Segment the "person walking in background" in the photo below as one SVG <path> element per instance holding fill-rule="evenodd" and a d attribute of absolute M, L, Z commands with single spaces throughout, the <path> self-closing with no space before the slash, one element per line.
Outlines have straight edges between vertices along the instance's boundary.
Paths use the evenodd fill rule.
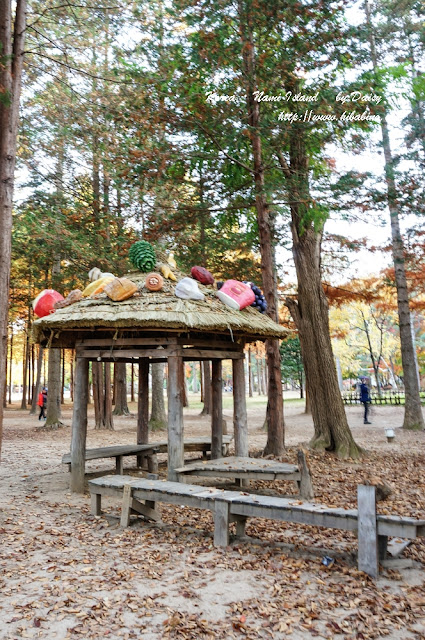
<path fill-rule="evenodd" d="M 371 399 L 369 391 L 369 387 L 368 387 L 366 378 L 363 377 L 359 380 L 361 381 L 360 388 L 360 401 L 364 406 L 364 424 L 372 424 L 368 420 L 369 404 L 371 403 Z"/>
<path fill-rule="evenodd" d="M 39 419 L 38 417 L 39 420 L 46 419 L 46 412 L 45 414 L 47 403 L 47 389 L 43 388 L 41 392 L 39 394 L 37 403 L 40 408 Z"/>

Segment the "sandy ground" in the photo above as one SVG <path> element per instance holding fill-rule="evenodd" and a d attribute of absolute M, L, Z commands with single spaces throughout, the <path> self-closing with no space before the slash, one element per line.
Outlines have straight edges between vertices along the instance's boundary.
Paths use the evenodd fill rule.
<path fill-rule="evenodd" d="M 140 638 L 295 638 L 425 638 L 425 553 L 423 541 L 415 541 L 403 554 L 412 566 L 404 569 L 385 569 L 376 583 L 355 568 L 356 539 L 352 534 L 270 521 L 252 520 L 246 530 L 250 537 L 219 551 L 212 546 L 212 518 L 208 513 L 181 507 L 161 506 L 163 523 L 158 525 L 139 520 L 126 530 L 118 528 L 118 501 L 105 500 L 106 514 L 98 519 L 90 515 L 89 496 L 70 494 L 67 468 L 60 464 L 62 455 L 69 450 L 70 428 L 51 432 L 37 431 L 38 419 L 17 409 L 6 410 L 0 481 L 0 568 L 0 639 L 31 638 L 55 639 Z M 373 472 L 392 484 L 394 492 L 389 500 L 380 504 L 381 511 L 425 518 L 425 480 L 423 476 L 425 434 L 401 431 L 403 408 L 375 407 L 371 426 L 363 426 L 360 408 L 348 408 L 347 413 L 355 439 L 370 452 L 362 461 L 337 461 L 329 454 L 309 453 L 317 501 L 338 506 L 355 506 L 357 484 Z M 295 462 L 297 446 L 308 441 L 313 432 L 311 418 L 303 414 L 300 405 L 286 405 L 286 460 Z M 115 432 L 94 432 L 92 415 L 89 422 L 88 447 L 135 443 L 135 417 L 115 418 Z M 250 452 L 259 453 L 267 438 L 261 429 L 265 407 L 256 405 L 249 408 Z M 209 431 L 209 418 L 199 418 L 199 409 L 185 409 L 185 435 L 206 435 Z M 287 495 L 295 491 L 292 483 L 254 483 L 250 490 Z M 92 472 L 108 472 L 112 461 L 95 461 L 86 466 Z M 396 441 L 387 444 L 383 427 L 396 427 Z M 329 570 L 321 563 L 324 555 L 331 555 L 336 561 Z M 64 422 L 71 424 L 70 407 L 64 407 Z M 227 408 L 224 413 L 231 428 L 231 412 Z M 151 440 L 165 438 L 163 433 L 154 433 Z M 131 458 L 125 461 L 128 472 L 132 464 Z"/>

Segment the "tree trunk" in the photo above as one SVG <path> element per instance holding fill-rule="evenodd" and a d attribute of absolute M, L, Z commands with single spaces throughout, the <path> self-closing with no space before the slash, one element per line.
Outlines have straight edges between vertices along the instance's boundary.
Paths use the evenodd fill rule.
<path fill-rule="evenodd" d="M 193 393 L 197 393 L 198 391 L 198 384 L 197 371 L 197 367 L 196 362 L 193 362 L 192 365 L 192 389 Z"/>
<path fill-rule="evenodd" d="M 38 396 L 40 391 L 43 356 L 44 348 L 39 344 L 38 351 L 37 363 L 36 382 L 34 387 L 34 391 L 33 395 L 31 408 L 30 415 L 35 415 L 37 411 L 37 406 Z"/>
<path fill-rule="evenodd" d="M 48 352 L 48 386 L 46 416 L 46 421 L 43 428 L 48 429 L 56 429 L 63 426 L 61 419 L 61 406 L 60 402 L 61 394 L 61 349 L 50 348 Z"/>
<path fill-rule="evenodd" d="M 112 396 L 111 373 L 111 362 L 105 362 L 104 367 L 104 423 L 103 428 L 106 430 L 113 430 L 114 428 L 113 424 L 112 407 Z"/>
<path fill-rule="evenodd" d="M 23 358 L 22 367 L 23 375 L 22 373 L 23 379 L 23 384 L 21 406 L 22 411 L 27 409 L 27 388 L 28 368 L 29 350 L 29 346 L 28 335 L 26 335 L 23 352 Z"/>
<path fill-rule="evenodd" d="M 114 367 L 115 369 L 115 406 L 113 414 L 119 416 L 126 415 L 130 415 L 127 400 L 127 376 L 126 363 L 115 363 Z"/>
<path fill-rule="evenodd" d="M 63 348 L 61 351 L 61 363 L 62 367 L 61 382 L 61 404 L 64 404 L 64 396 L 65 376 L 65 351 Z"/>
<path fill-rule="evenodd" d="M 385 161 L 385 171 L 387 187 L 387 197 L 390 216 L 392 243 L 392 254 L 395 272 L 395 278 L 397 293 L 397 299 L 404 385 L 405 389 L 405 408 L 403 429 L 424 429 L 425 425 L 423 417 L 418 382 L 415 365 L 415 352 L 412 338 L 411 321 L 405 263 L 405 252 L 400 227 L 399 214 L 397 202 L 397 191 L 394 174 L 394 165 L 390 142 L 388 124 L 385 113 L 381 118 L 381 130 Z M 373 28 L 368 0 L 365 0 L 365 8 L 368 28 L 372 62 L 374 71 L 378 71 L 378 63 Z"/>
<path fill-rule="evenodd" d="M 11 252 L 12 209 L 18 123 L 26 21 L 27 4 L 25 0 L 16 0 L 12 40 L 12 3 L 8 0 L 0 0 L 0 49 L 1 53 L 0 76 L 0 84 L 2 96 L 0 100 L 0 362 L 4 363 L 6 358 L 8 339 L 8 313 Z M 0 455 L 1 450 L 3 427 L 3 411 L 6 371 L 1 365 L 0 370 Z"/>
<path fill-rule="evenodd" d="M 211 415 L 212 407 L 212 393 L 211 380 L 210 361 L 202 361 L 203 375 L 203 380 L 204 402 L 204 406 L 202 410 L 200 415 Z"/>
<path fill-rule="evenodd" d="M 248 381 L 249 397 L 253 397 L 253 375 L 252 370 L 251 351 L 251 347 L 249 347 L 248 350 Z"/>
<path fill-rule="evenodd" d="M 131 366 L 131 393 L 130 398 L 131 402 L 133 402 L 135 401 L 134 388 L 134 363 L 132 363 Z"/>
<path fill-rule="evenodd" d="M 151 366 L 152 378 L 152 405 L 151 414 L 149 422 L 149 428 L 154 431 L 159 430 L 167 430 L 167 416 L 165 408 L 164 395 L 164 371 L 165 365 L 162 363 L 153 362 Z"/>
<path fill-rule="evenodd" d="M 255 198 L 260 247 L 263 291 L 267 302 L 267 315 L 278 323 L 276 278 L 274 260 L 272 218 L 267 202 L 265 190 L 264 169 L 260 128 L 260 102 L 254 100 L 253 92 L 258 89 L 257 85 L 256 70 L 257 63 L 251 21 L 253 16 L 245 9 L 241 0 L 238 0 L 239 25 L 242 49 L 244 75 L 246 79 L 246 97 L 247 115 L 253 158 L 253 175 L 255 187 Z M 278 339 L 267 339 L 266 343 L 267 365 L 269 383 L 268 388 L 267 435 L 267 441 L 264 453 L 268 454 L 281 455 L 284 450 L 284 432 L 283 399 L 281 376 L 279 343 Z"/>
<path fill-rule="evenodd" d="M 305 408 L 304 413 L 309 415 L 312 413 L 311 406 L 310 394 L 308 389 L 307 380 L 305 383 Z"/>
<path fill-rule="evenodd" d="M 9 404 L 12 404 L 12 399 L 13 377 L 13 335 L 14 337 L 13 331 L 13 327 L 12 329 L 10 341 L 10 353 L 9 374 Z"/>
<path fill-rule="evenodd" d="M 359 457 L 360 451 L 353 438 L 348 425 L 342 399 L 339 388 L 329 332 L 328 305 L 321 282 L 320 265 L 320 245 L 321 237 L 313 227 L 305 228 L 302 233 L 298 232 L 298 219 L 294 212 L 292 225 L 293 239 L 293 252 L 298 282 L 298 302 L 288 298 L 286 302 L 299 332 L 303 360 L 308 390 L 311 397 L 311 404 L 315 433 L 310 445 L 314 448 L 323 449 L 334 452 L 340 457 Z"/>
<path fill-rule="evenodd" d="M 102 429 L 104 426 L 104 385 L 103 366 L 101 362 L 94 361 L 92 364 L 92 374 L 93 396 L 94 403 L 95 423 L 95 429 Z"/>

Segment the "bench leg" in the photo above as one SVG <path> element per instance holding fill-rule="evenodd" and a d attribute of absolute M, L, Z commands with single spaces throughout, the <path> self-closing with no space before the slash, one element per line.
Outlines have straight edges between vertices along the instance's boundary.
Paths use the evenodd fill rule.
<path fill-rule="evenodd" d="M 223 500 L 215 499 L 214 526 L 214 546 L 225 547 L 229 545 L 229 503 Z"/>
<path fill-rule="evenodd" d="M 235 482 L 240 488 L 248 488 L 250 483 L 250 480 L 245 478 L 237 478 L 236 477 Z"/>
<path fill-rule="evenodd" d="M 144 465 L 143 466 L 144 460 L 144 456 L 142 455 L 138 455 L 136 456 L 137 462 L 137 467 L 138 469 L 142 469 Z"/>
<path fill-rule="evenodd" d="M 379 571 L 379 562 L 378 541 L 376 515 L 376 490 L 374 486 L 358 485 L 358 566 L 359 570 L 363 571 L 373 578 L 377 578 Z"/>
<path fill-rule="evenodd" d="M 91 514 L 95 516 L 100 516 L 101 514 L 101 494 L 99 494 L 91 493 Z"/>
<path fill-rule="evenodd" d="M 206 450 L 203 450 L 202 453 L 202 459 L 204 460 L 208 460 L 208 455 Z"/>
<path fill-rule="evenodd" d="M 388 536 L 378 535 L 378 552 L 379 560 L 385 560 L 387 556 L 387 554 Z"/>
<path fill-rule="evenodd" d="M 147 457 L 148 472 L 153 474 L 157 474 L 158 472 L 158 461 L 157 456 L 156 454 L 152 454 Z"/>
<path fill-rule="evenodd" d="M 116 474 L 119 475 L 123 475 L 123 456 L 116 456 Z"/>
<path fill-rule="evenodd" d="M 243 516 L 234 516 L 234 517 L 236 524 L 236 536 L 237 538 L 245 536 L 245 532 L 246 522 L 247 518 Z"/>
<path fill-rule="evenodd" d="M 123 492 L 122 505 L 120 525 L 122 527 L 128 527 L 130 523 L 130 519 L 132 498 L 132 487 L 128 484 L 124 486 Z"/>

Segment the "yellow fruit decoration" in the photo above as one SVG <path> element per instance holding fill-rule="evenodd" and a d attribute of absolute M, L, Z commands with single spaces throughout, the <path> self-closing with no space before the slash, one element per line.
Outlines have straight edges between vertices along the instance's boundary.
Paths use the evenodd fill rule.
<path fill-rule="evenodd" d="M 114 277 L 108 276 L 99 279 L 89 284 L 84 290 L 82 294 L 84 298 L 101 293 L 107 283 L 113 281 Z"/>
<path fill-rule="evenodd" d="M 169 279 L 173 281 L 177 281 L 177 279 L 174 274 L 171 270 L 169 266 L 164 264 L 161 264 L 160 269 L 161 272 L 164 277 Z"/>
<path fill-rule="evenodd" d="M 169 265 L 174 269 L 178 268 L 177 267 L 176 261 L 175 261 L 173 252 L 171 252 L 168 256 L 167 260 Z"/>

